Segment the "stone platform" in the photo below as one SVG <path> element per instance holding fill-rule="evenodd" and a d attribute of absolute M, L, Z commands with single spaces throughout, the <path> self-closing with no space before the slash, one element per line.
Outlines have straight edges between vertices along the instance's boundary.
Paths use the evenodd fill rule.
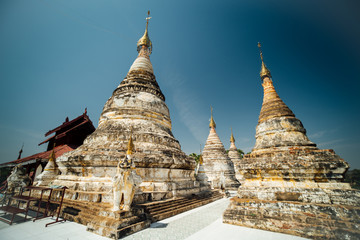
<path fill-rule="evenodd" d="M 347 166 L 346 162 L 340 158 L 331 150 L 324 150 L 294 147 L 283 151 L 276 150 L 255 154 L 246 155 L 238 167 L 242 169 L 241 173 L 246 179 L 238 190 L 237 197 L 233 198 L 230 205 L 224 214 L 224 222 L 237 225 L 291 234 L 314 239 L 357 239 L 360 235 L 360 191 L 351 188 L 349 184 L 340 182 L 343 171 Z"/>
<path fill-rule="evenodd" d="M 215 201 L 224 197 L 224 194 L 214 191 L 203 192 L 203 193 L 186 197 L 181 197 L 173 199 L 154 201 L 138 204 L 133 204 L 130 211 L 112 211 L 112 204 L 100 202 L 96 203 L 96 202 L 91 203 L 84 201 L 64 199 L 63 205 L 61 213 L 61 217 L 67 220 L 79 223 L 87 226 L 87 230 L 93 233 L 111 238 L 116 239 L 129 235 L 149 227 L 151 223 L 161 220 Z M 50 208 L 50 213 L 56 216 L 57 206 L 51 203 Z M 30 209 L 37 210 L 37 203 L 33 202 Z M 41 210 L 44 211 L 45 204 Z"/>

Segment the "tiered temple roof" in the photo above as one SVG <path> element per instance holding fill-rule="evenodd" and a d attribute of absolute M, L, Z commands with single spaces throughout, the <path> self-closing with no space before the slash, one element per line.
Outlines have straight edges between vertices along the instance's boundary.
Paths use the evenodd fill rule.
<path fill-rule="evenodd" d="M 86 137 L 93 132 L 94 132 L 95 128 L 92 122 L 87 114 L 87 108 L 84 113 L 73 120 L 69 121 L 68 116 L 63 124 L 53 129 L 48 131 L 45 135 L 45 137 L 50 136 L 48 135 L 55 134 L 39 144 L 39 146 L 45 143 L 49 143 L 48 144 L 47 150 L 51 150 L 54 145 L 57 146 L 65 144 L 74 146 L 75 148 L 81 145 Z"/>

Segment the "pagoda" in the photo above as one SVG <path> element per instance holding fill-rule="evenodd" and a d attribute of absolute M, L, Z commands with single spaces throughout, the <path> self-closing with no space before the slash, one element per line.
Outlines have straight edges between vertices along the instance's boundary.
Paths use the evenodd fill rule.
<path fill-rule="evenodd" d="M 238 188 L 240 184 L 235 176 L 234 166 L 228 155 L 226 153 L 224 146 L 215 130 L 216 126 L 213 116 L 213 110 L 211 107 L 211 117 L 209 126 L 210 132 L 203 150 L 202 156 L 203 160 L 203 168 L 208 180 L 213 188 L 218 189 L 222 189 L 233 190 Z"/>
<path fill-rule="evenodd" d="M 115 201 L 113 191 L 113 180 L 118 172 L 118 164 L 120 160 L 126 159 L 129 139 L 133 142 L 134 147 L 131 152 L 131 160 L 134 170 L 139 178 L 132 201 L 133 205 L 149 201 L 163 200 L 196 194 L 204 190 L 209 190 L 209 186 L 201 186 L 194 176 L 195 161 L 182 151 L 179 143 L 172 134 L 169 110 L 165 102 L 165 97 L 156 80 L 150 57 L 152 50 L 152 43 L 149 37 L 148 28 L 150 17 L 147 17 L 145 32 L 137 43 L 138 55 L 124 79 L 113 92 L 112 96 L 107 101 L 100 116 L 98 128 L 85 139 L 83 144 L 75 150 L 65 154 L 55 160 L 60 173 L 51 183 L 58 186 L 64 186 L 68 188 L 65 193 L 65 203 L 72 202 L 82 211 L 86 211 L 83 207 L 90 203 L 94 206 L 98 206 L 99 214 L 110 219 L 104 220 L 91 219 L 94 223 L 88 223 L 86 219 L 80 220 L 84 224 L 88 224 L 89 229 L 103 235 L 109 235 L 105 232 L 101 232 L 101 224 L 112 221 L 119 222 L 122 218 L 112 213 L 116 207 L 112 205 Z M 133 215 L 140 216 L 133 208 L 130 213 L 125 213 L 128 217 Z M 89 227 L 89 224 L 97 226 Z"/>
<path fill-rule="evenodd" d="M 241 163 L 241 156 L 236 146 L 235 145 L 235 139 L 231 128 L 230 146 L 228 153 L 229 158 L 230 158 L 233 163 L 235 172 L 236 179 L 237 179 L 241 182 L 243 179 L 243 177 L 240 172 L 238 166 L 239 163 Z"/>
<path fill-rule="evenodd" d="M 255 135 L 256 141 L 254 148 L 250 154 L 245 155 L 238 167 L 245 180 L 239 188 L 237 196 L 233 198 L 224 215 L 223 221 L 227 223 L 266 230 L 285 233 L 315 239 L 357 239 L 360 235 L 360 191 L 351 188 L 349 184 L 343 182 L 344 175 L 349 167 L 348 163 L 342 159 L 331 149 L 323 150 L 318 149 L 314 143 L 310 141 L 306 135 L 306 131 L 301 122 L 279 97 L 273 85 L 271 73 L 265 65 L 259 43 L 262 64 L 260 74 L 264 91 L 263 102 Z"/>
<path fill-rule="evenodd" d="M 115 90 L 106 103 L 101 114 L 98 127 L 94 132 L 86 138 L 83 145 L 74 151 L 57 159 L 57 163 L 62 174 L 57 178 L 56 184 L 69 186 L 68 195 L 75 195 L 77 191 L 85 189 L 82 200 L 97 201 L 100 194 L 102 201 L 111 201 L 111 197 L 107 193 L 111 188 L 110 179 L 114 176 L 118 160 L 126 156 L 127 143 L 132 130 L 132 138 L 135 144 L 133 158 L 138 174 L 143 178 L 140 188 L 143 194 L 135 197 L 135 201 L 158 200 L 184 195 L 189 195 L 199 191 L 198 184 L 195 180 L 194 174 L 195 162 L 182 151 L 179 143 L 172 134 L 169 110 L 165 102 L 165 97 L 156 80 L 150 58 L 152 51 L 152 44 L 148 33 L 149 17 L 147 17 L 145 33 L 137 42 L 138 55 L 124 79 Z"/>

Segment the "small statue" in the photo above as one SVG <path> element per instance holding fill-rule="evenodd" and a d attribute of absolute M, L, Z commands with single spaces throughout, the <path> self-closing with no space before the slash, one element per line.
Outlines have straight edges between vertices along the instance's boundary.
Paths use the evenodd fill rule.
<path fill-rule="evenodd" d="M 122 210 L 129 211 L 135 191 L 135 185 L 131 172 L 132 171 L 130 167 L 126 167 L 125 166 L 126 162 L 128 162 L 128 156 L 127 154 L 123 160 L 124 161 L 119 161 L 116 174 L 113 178 L 113 194 L 114 200 L 113 211 L 117 211 Z M 122 164 L 124 167 L 120 167 Z"/>
<path fill-rule="evenodd" d="M 123 160 L 120 160 L 117 166 L 117 170 L 115 175 L 113 178 L 113 198 L 114 196 L 113 205 L 113 211 L 117 211 L 121 210 L 128 211 L 130 210 L 131 205 L 135 192 L 136 185 L 140 182 L 141 184 L 141 178 L 136 174 L 134 162 L 132 160 L 132 153 L 134 146 L 133 147 L 132 137 L 130 136 L 127 153 Z"/>
<path fill-rule="evenodd" d="M 14 193 L 15 189 L 19 187 L 25 187 L 29 185 L 30 185 L 31 181 L 32 181 L 30 177 L 26 173 L 25 169 L 19 164 L 13 168 L 13 169 L 11 173 L 7 179 L 8 189 L 7 187 L 7 192 L 10 193 Z"/>

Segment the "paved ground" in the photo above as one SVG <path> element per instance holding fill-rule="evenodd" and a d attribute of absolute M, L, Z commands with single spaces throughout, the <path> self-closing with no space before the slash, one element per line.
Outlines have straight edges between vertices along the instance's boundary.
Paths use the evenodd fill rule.
<path fill-rule="evenodd" d="M 305 239 L 299 237 L 248 228 L 231 225 L 222 223 L 222 214 L 229 203 L 229 199 L 222 199 L 206 205 L 158 222 L 152 224 L 151 227 L 124 238 L 124 240 L 172 240 L 170 239 L 179 240 L 185 239 L 188 240 L 197 240 L 201 239 L 212 240 L 224 239 L 259 240 L 289 240 L 287 239 L 296 240 Z M 86 231 L 86 226 L 71 222 L 59 223 L 51 225 L 45 228 L 45 224 L 54 221 L 50 218 L 43 219 L 35 222 L 30 221 L 24 222 L 22 217 L 18 216 L 12 226 L 0 221 L 0 240 L 18 240 L 20 239 L 33 240 L 108 240 L 109 239 Z"/>
<path fill-rule="evenodd" d="M 260 230 L 237 226 L 222 223 L 222 215 L 229 203 L 229 199 L 222 199 L 206 205 L 158 222 L 152 224 L 151 227 L 122 239 L 127 240 L 178 240 L 182 239 L 191 240 L 197 240 L 201 239 L 212 240 L 226 239 L 257 240 L 300 240 L 304 238 L 283 234 Z"/>

